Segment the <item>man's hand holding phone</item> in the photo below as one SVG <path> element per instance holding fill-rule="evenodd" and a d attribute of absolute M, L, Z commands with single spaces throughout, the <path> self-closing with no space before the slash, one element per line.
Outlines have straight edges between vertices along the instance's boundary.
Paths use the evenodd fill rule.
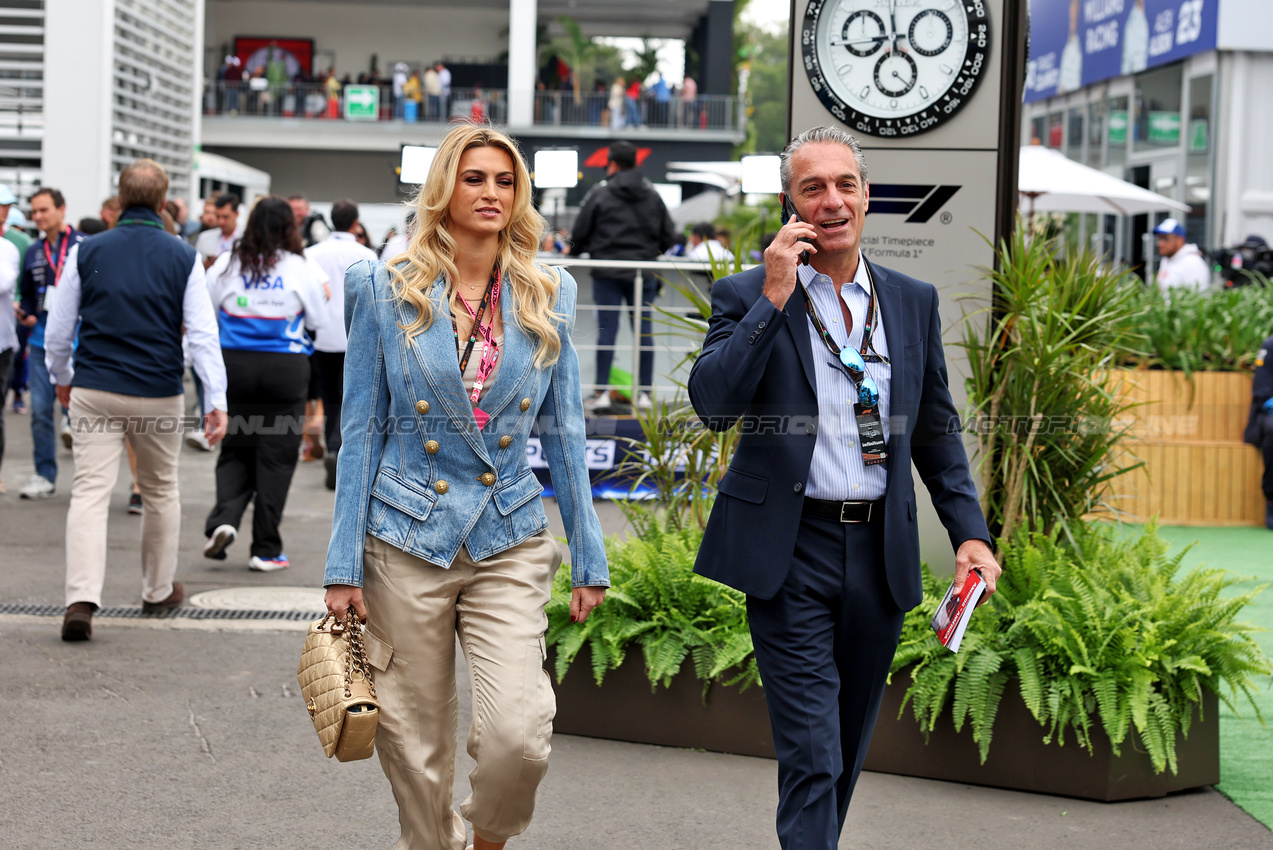
<path fill-rule="evenodd" d="M 807 262 L 806 253 L 817 254 L 817 249 L 811 243 L 816 236 L 816 230 L 797 215 L 789 199 L 783 197 L 784 212 L 788 217 L 785 223 L 764 253 L 766 273 L 763 294 L 780 310 L 784 308 L 787 301 L 793 293 L 798 281 L 797 268 L 801 262 Z"/>

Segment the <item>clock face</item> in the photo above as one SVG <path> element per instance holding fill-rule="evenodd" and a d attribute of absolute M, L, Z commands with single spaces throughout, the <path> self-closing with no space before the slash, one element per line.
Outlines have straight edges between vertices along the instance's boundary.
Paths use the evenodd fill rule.
<path fill-rule="evenodd" d="M 829 111 L 850 129 L 880 137 L 903 137 L 931 130 L 951 117 L 968 102 L 989 62 L 990 28 L 984 0 L 809 0 L 802 26 L 801 39 L 804 66 L 812 88 Z"/>

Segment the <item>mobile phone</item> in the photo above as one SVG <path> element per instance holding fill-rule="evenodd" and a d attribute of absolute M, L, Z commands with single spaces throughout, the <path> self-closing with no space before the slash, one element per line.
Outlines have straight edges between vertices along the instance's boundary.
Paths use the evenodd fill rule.
<path fill-rule="evenodd" d="M 800 218 L 789 196 L 784 193 L 782 196 L 782 224 L 786 225 L 791 218 Z M 808 251 L 803 251 L 800 256 L 800 262 L 808 266 L 809 258 Z M 803 237 L 800 241 L 811 241 Z"/>

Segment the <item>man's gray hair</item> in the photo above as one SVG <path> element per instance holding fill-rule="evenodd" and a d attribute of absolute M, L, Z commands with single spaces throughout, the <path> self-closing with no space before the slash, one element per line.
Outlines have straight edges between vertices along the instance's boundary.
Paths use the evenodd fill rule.
<path fill-rule="evenodd" d="M 789 194 L 792 177 L 791 160 L 796 151 L 806 144 L 815 143 L 833 143 L 843 145 L 852 151 L 856 159 L 862 180 L 866 181 L 868 177 L 865 159 L 859 142 L 853 135 L 837 127 L 824 125 L 810 128 L 792 139 L 780 154 L 780 178 L 783 191 Z"/>

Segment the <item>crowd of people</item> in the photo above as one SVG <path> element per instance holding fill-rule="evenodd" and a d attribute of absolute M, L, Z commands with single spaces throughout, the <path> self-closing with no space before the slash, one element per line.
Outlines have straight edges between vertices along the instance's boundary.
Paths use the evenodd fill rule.
<path fill-rule="evenodd" d="M 259 198 L 245 214 L 240 198 L 228 191 L 206 199 L 201 217 L 192 220 L 186 202 L 167 198 L 167 176 L 159 164 L 140 159 L 120 174 L 119 194 L 102 202 L 97 217 L 67 221 L 67 200 L 57 188 L 41 187 L 27 199 L 34 239 L 23 230 L 27 220 L 10 188 L 0 185 L 0 216 L 6 224 L 0 246 L 0 298 L 13 305 L 9 320 L 0 322 L 0 463 L 4 456 L 4 407 L 12 387 L 12 413 L 30 416 L 34 472 L 17 493 L 22 500 L 49 500 L 59 492 L 59 438 L 74 458 L 67 526 L 67 640 L 89 639 L 104 576 L 107 508 L 116 482 L 120 455 L 127 452 L 132 482 L 128 511 L 142 517 L 143 606 L 151 612 L 181 604 L 185 591 L 174 580 L 180 512 L 176 463 L 182 442 L 203 452 L 217 449 L 215 505 L 206 519 L 205 556 L 224 560 L 249 503 L 254 506 L 247 566 L 267 572 L 290 566 L 279 530 L 293 473 L 302 458 L 326 461 L 326 487 L 335 488 L 345 344 L 343 282 L 346 267 L 375 257 L 354 201 L 335 202 L 329 223 L 302 196 Z M 193 418 L 184 408 L 184 374 L 190 369 L 197 407 Z M 119 310 L 124 301 L 147 309 Z"/>

